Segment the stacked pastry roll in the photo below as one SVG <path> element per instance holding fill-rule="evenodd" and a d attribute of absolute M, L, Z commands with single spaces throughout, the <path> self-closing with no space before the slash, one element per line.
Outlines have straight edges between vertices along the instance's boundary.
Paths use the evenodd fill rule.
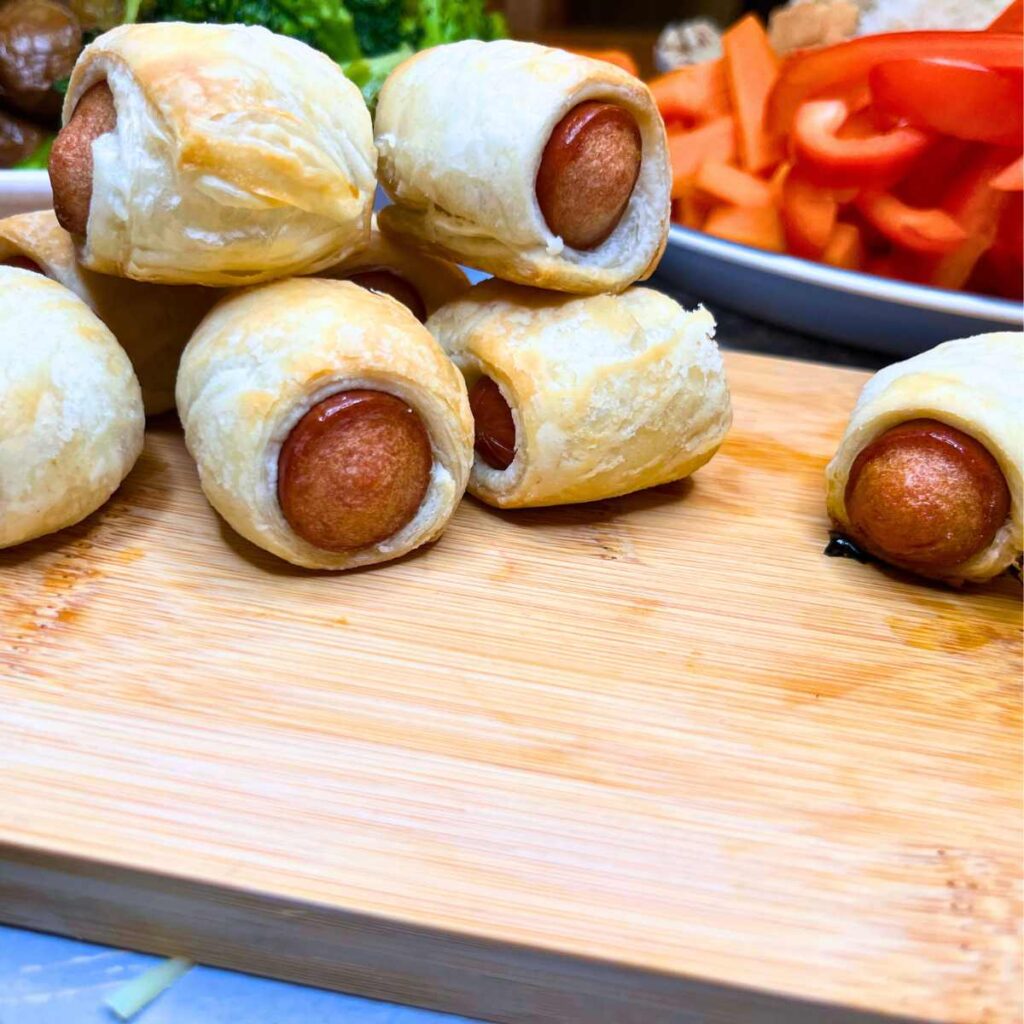
<path fill-rule="evenodd" d="M 383 87 L 375 122 L 381 182 L 393 202 L 378 215 L 383 235 L 437 257 L 451 258 L 496 275 L 440 308 L 426 323 L 466 379 L 475 426 L 475 457 L 468 489 L 483 501 L 506 508 L 598 500 L 683 478 L 712 458 L 731 422 L 730 401 L 710 313 L 686 312 L 667 296 L 631 286 L 652 272 L 666 243 L 671 184 L 664 127 L 646 85 L 612 65 L 529 43 L 469 41 L 426 51 L 400 65 Z"/>
<path fill-rule="evenodd" d="M 684 477 L 712 457 L 730 424 L 729 397 L 708 313 L 687 313 L 664 295 L 630 286 L 651 273 L 666 242 L 671 188 L 664 127 L 645 85 L 609 64 L 526 43 L 462 43 L 427 51 L 399 67 L 383 88 L 375 132 L 359 92 L 331 61 L 294 40 L 239 26 L 154 24 L 122 26 L 88 45 L 73 71 L 50 167 L 55 210 L 0 224 L 0 257 L 34 271 L 33 288 L 63 286 L 90 306 L 131 355 L 150 412 L 170 407 L 173 394 L 204 492 L 221 515 L 248 540 L 301 567 L 347 569 L 399 557 L 440 535 L 468 487 L 484 501 L 509 508 L 605 498 Z M 371 220 L 377 172 L 394 203 Z M 456 261 L 499 276 L 472 289 Z"/>

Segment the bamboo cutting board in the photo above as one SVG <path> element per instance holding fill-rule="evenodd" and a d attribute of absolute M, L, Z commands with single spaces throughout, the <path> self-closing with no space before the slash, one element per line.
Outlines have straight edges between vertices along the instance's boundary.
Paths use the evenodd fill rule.
<path fill-rule="evenodd" d="M 80 526 L 0 556 L 0 917 L 5 921 L 503 1021 L 868 1021 L 882 1017 L 995 1024 L 1020 1021 L 1021 587 L 1008 579 L 961 593 L 824 555 L 823 472 L 865 374 L 744 355 L 729 356 L 736 424 L 720 455 L 690 482 L 590 506 L 500 514 L 468 499 L 439 545 L 394 565 L 339 577 L 293 569 L 234 536 L 205 504 L 176 426 L 152 429 L 143 458 L 113 502 Z"/>

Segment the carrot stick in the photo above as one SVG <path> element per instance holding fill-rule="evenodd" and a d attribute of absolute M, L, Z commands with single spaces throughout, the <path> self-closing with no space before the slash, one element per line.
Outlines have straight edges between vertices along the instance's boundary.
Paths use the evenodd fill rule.
<path fill-rule="evenodd" d="M 680 198 L 685 186 L 705 161 L 710 160 L 727 163 L 734 159 L 736 146 L 735 133 L 735 122 L 731 116 L 723 116 L 691 131 L 685 132 L 669 132 L 668 137 L 668 146 L 673 174 L 672 198 Z"/>
<path fill-rule="evenodd" d="M 822 255 L 822 262 L 837 267 L 853 270 L 861 269 L 864 259 L 864 247 L 860 229 L 856 225 L 845 223 L 836 223 Z"/>
<path fill-rule="evenodd" d="M 681 124 L 685 126 L 700 124 L 729 113 L 729 98 L 724 66 L 722 60 L 712 60 L 697 64 L 685 66 L 653 79 L 649 84 L 657 106 L 667 124 Z"/>
<path fill-rule="evenodd" d="M 772 201 L 772 193 L 768 183 L 746 172 L 717 161 L 707 160 L 698 169 L 695 179 L 695 185 L 713 197 L 723 202 L 742 207 L 769 206 Z"/>
<path fill-rule="evenodd" d="M 784 252 L 784 241 L 777 211 L 772 207 L 747 207 L 725 206 L 713 210 L 708 216 L 703 229 L 706 233 L 741 244 L 776 252 Z"/>
<path fill-rule="evenodd" d="M 779 61 L 771 46 L 761 21 L 754 14 L 746 16 L 723 34 L 723 46 L 726 74 L 732 106 L 737 122 L 738 147 L 741 165 L 745 170 L 756 173 L 771 167 L 778 161 L 781 155 L 777 141 L 766 132 L 764 118 L 767 99 L 778 76 Z"/>

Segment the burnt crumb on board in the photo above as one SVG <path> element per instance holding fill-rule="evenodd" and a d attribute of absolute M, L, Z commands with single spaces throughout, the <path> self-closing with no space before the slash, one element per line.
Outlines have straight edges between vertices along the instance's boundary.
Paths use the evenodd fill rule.
<path fill-rule="evenodd" d="M 824 554 L 829 557 L 840 557 L 851 558 L 867 565 L 876 560 L 845 535 L 837 531 L 831 531 L 829 542 L 824 550 Z"/>

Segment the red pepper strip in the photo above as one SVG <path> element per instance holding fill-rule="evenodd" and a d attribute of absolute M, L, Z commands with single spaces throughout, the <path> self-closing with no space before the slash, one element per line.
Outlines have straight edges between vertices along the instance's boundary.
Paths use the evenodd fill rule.
<path fill-rule="evenodd" d="M 1005 153 L 989 146 L 977 154 L 968 166 L 957 175 L 942 201 L 941 208 L 959 224 L 967 237 L 944 256 L 919 256 L 913 261 L 911 275 L 915 279 L 939 287 L 957 289 L 964 287 L 982 256 L 995 242 L 1000 229 L 1000 217 L 1010 193 L 997 191 L 991 187 L 991 179 L 1005 159 Z"/>
<path fill-rule="evenodd" d="M 871 69 L 882 62 L 907 59 L 941 59 L 974 63 L 989 68 L 1019 69 L 1024 67 L 1024 48 L 1019 35 L 1002 32 L 956 32 L 922 31 L 866 36 L 836 45 L 802 52 L 786 61 L 767 104 L 766 124 L 769 131 L 780 136 L 787 133 L 800 106 L 806 101 L 827 92 L 833 95 L 839 90 L 854 87 L 859 82 L 866 82 Z"/>
<path fill-rule="evenodd" d="M 946 212 L 938 208 L 922 209 L 909 206 L 890 193 L 866 191 L 857 198 L 856 204 L 861 213 L 872 226 L 896 245 L 922 253 L 944 254 L 950 252 L 967 239 L 967 232 Z"/>
<path fill-rule="evenodd" d="M 996 32 L 1024 32 L 1024 0 L 1014 0 L 990 25 L 987 31 Z"/>
<path fill-rule="evenodd" d="M 804 103 L 798 111 L 793 128 L 792 139 L 795 154 L 811 180 L 818 184 L 831 187 L 884 186 L 896 181 L 927 147 L 931 138 L 916 128 L 898 127 L 886 132 L 857 137 L 843 138 L 838 134 L 849 114 L 846 104 L 840 100 L 815 100 Z"/>
<path fill-rule="evenodd" d="M 1019 143 L 1024 133 L 1024 105 L 1022 101 L 1020 77 L 990 69 L 976 63 L 911 59 L 885 62 L 872 69 L 869 78 L 875 108 L 895 121 L 959 138 L 1009 145 Z"/>
<path fill-rule="evenodd" d="M 1008 192 L 1019 192 L 1024 191 L 1024 156 L 1020 156 L 991 179 L 990 186 L 996 190 Z"/>
<path fill-rule="evenodd" d="M 836 223 L 839 205 L 832 191 L 813 184 L 798 166 L 788 174 L 782 187 L 782 196 L 780 213 L 789 251 L 798 256 L 813 259 L 820 258 L 829 241 Z"/>

